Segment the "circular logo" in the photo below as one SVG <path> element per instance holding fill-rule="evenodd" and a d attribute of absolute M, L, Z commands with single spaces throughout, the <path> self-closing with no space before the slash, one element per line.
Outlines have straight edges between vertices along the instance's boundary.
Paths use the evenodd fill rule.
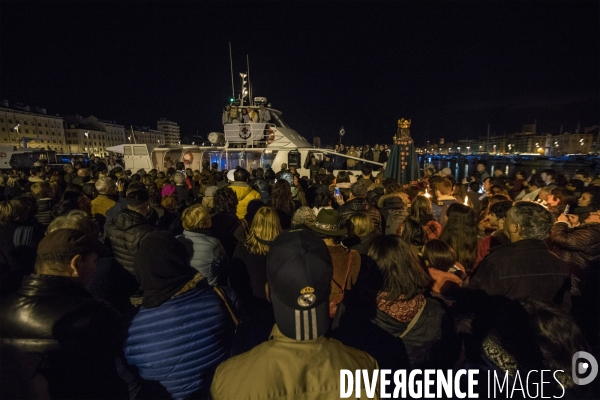
<path fill-rule="evenodd" d="M 310 293 L 311 294 L 303 294 L 299 296 L 297 300 L 298 304 L 302 307 L 308 307 L 312 306 L 315 302 L 316 301 L 316 297 L 314 294 Z"/>
<path fill-rule="evenodd" d="M 239 137 L 243 139 L 247 139 L 250 138 L 251 134 L 251 132 L 247 125 L 242 125 L 240 126 Z"/>

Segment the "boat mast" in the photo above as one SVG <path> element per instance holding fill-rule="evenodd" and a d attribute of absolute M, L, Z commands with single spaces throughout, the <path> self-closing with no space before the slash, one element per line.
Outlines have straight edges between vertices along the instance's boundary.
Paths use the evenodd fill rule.
<path fill-rule="evenodd" d="M 250 76 L 249 61 L 249 56 L 247 53 L 247 68 L 248 86 L 248 95 L 249 97 L 248 104 L 253 106 L 252 89 Z"/>
<path fill-rule="evenodd" d="M 229 42 L 230 61 L 231 80 L 232 84 L 232 99 L 235 99 L 234 84 L 233 72 L 232 61 L 232 55 L 231 42 Z"/>

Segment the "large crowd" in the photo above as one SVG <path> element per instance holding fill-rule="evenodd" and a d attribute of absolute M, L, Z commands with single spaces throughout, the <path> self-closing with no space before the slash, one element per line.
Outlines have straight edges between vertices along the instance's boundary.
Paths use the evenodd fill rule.
<path fill-rule="evenodd" d="M 117 160 L 92 157 L 88 162 L 78 158 L 60 170 L 38 165 L 25 174 L 17 170 L 0 172 L 1 398 L 130 399 L 234 399 L 339 398 L 341 369 L 473 369 L 508 372 L 510 379 L 533 370 L 561 370 L 549 394 L 560 394 L 564 387 L 568 398 L 598 397 L 597 385 L 577 386 L 572 375 L 571 358 L 578 351 L 600 354 L 600 181 L 581 170 L 570 179 L 552 169 L 529 175 L 524 171 L 509 179 L 497 170 L 491 177 L 482 163 L 469 178 L 458 182 L 448 168 L 438 171 L 427 165 L 421 182 L 403 186 L 367 164 L 344 161 L 359 171 L 333 173 L 335 158 L 312 161 L 310 177 L 300 176 L 294 167 L 222 170 L 205 160 L 200 171 L 187 170 L 182 162 L 166 171 L 128 171 Z M 338 152 L 386 162 L 386 147 L 351 147 Z"/>

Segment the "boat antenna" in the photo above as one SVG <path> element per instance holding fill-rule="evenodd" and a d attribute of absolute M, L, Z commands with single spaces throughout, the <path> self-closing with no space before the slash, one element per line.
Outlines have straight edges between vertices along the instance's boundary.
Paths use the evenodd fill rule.
<path fill-rule="evenodd" d="M 232 62 L 232 53 L 231 42 L 229 42 L 230 61 L 231 78 L 232 86 L 232 99 L 234 99 L 235 98 L 234 85 L 233 71 Z"/>
<path fill-rule="evenodd" d="M 247 66 L 248 84 L 248 92 L 249 99 L 248 103 L 249 105 L 253 105 L 252 97 L 251 82 L 250 77 L 249 60 L 249 56 L 247 53 Z"/>

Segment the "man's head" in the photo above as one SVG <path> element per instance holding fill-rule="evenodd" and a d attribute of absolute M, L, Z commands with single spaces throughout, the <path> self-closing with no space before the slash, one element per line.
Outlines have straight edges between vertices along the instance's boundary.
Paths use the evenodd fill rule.
<path fill-rule="evenodd" d="M 479 173 L 480 171 L 480 173 L 485 171 L 485 164 L 483 163 L 478 163 L 476 168 Z"/>
<path fill-rule="evenodd" d="M 372 165 L 367 163 L 364 163 L 361 169 L 362 174 L 367 177 L 371 175 L 372 171 Z"/>
<path fill-rule="evenodd" d="M 526 179 L 527 177 L 527 172 L 525 171 L 520 171 L 516 173 L 516 178 L 519 179 Z"/>
<path fill-rule="evenodd" d="M 211 165 L 211 168 L 215 170 L 219 169 L 218 168 L 218 164 L 217 162 L 213 162 Z"/>
<path fill-rule="evenodd" d="M 514 204 L 512 208 L 508 211 L 504 228 L 505 233 L 513 243 L 521 240 L 528 239 L 542 240 L 546 238 L 554 221 L 552 214 L 543 206 L 533 202 L 521 201 Z"/>
<path fill-rule="evenodd" d="M 31 193 L 33 197 L 37 200 L 45 199 L 54 198 L 55 192 L 52 186 L 48 182 L 44 181 L 42 182 L 37 182 L 31 186 Z"/>
<path fill-rule="evenodd" d="M 503 172 L 501 169 L 495 169 L 494 172 L 494 177 L 499 177 L 503 176 L 504 173 Z"/>
<path fill-rule="evenodd" d="M 115 183 L 113 179 L 109 177 L 104 177 L 98 179 L 95 184 L 96 190 L 97 190 L 99 194 L 110 195 L 114 194 L 116 191 L 116 187 Z"/>
<path fill-rule="evenodd" d="M 504 228 L 505 219 L 508 212 L 512 206 L 513 203 L 510 201 L 501 201 L 490 205 L 489 209 L 488 218 L 491 226 L 496 227 L 500 229 Z"/>
<path fill-rule="evenodd" d="M 148 192 L 145 190 L 137 190 L 127 194 L 127 208 L 145 216 L 147 216 L 151 208 L 150 205 L 150 198 Z"/>
<path fill-rule="evenodd" d="M 543 181 L 547 184 L 549 184 L 553 182 L 556 175 L 556 171 L 552 169 L 547 169 L 543 171 L 540 174 Z"/>
<path fill-rule="evenodd" d="M 443 195 L 443 196 L 447 196 L 451 195 L 453 187 L 452 182 L 452 181 L 446 178 L 444 178 L 439 182 L 435 184 L 436 196 L 439 197 Z"/>
<path fill-rule="evenodd" d="M 281 233 L 271 244 L 266 263 L 268 286 L 268 293 L 272 303 L 276 322 L 279 329 L 285 336 L 299 341 L 304 340 L 312 340 L 325 334 L 329 328 L 329 295 L 331 290 L 332 268 L 331 257 L 326 245 L 319 235 L 309 230 L 299 229 Z"/>
<path fill-rule="evenodd" d="M 288 167 L 286 163 L 282 163 L 281 166 L 281 170 L 287 170 Z"/>
<path fill-rule="evenodd" d="M 107 256 L 111 253 L 98 240 L 81 231 L 73 229 L 59 229 L 48 234 L 42 239 L 38 247 L 35 268 L 37 274 L 51 275 L 69 277 L 85 286 L 96 269 L 96 261 L 99 256 Z"/>
<path fill-rule="evenodd" d="M 363 197 L 365 197 L 367 193 L 367 186 L 361 182 L 357 182 L 351 185 L 351 193 L 350 198 Z"/>
<path fill-rule="evenodd" d="M 234 181 L 237 182 L 248 182 L 250 175 L 250 173 L 246 170 L 242 168 L 236 168 L 233 175 L 234 175 Z"/>
<path fill-rule="evenodd" d="M 483 188 L 485 192 L 489 192 L 489 191 L 491 184 L 491 178 L 489 177 L 485 179 L 483 183 Z"/>

